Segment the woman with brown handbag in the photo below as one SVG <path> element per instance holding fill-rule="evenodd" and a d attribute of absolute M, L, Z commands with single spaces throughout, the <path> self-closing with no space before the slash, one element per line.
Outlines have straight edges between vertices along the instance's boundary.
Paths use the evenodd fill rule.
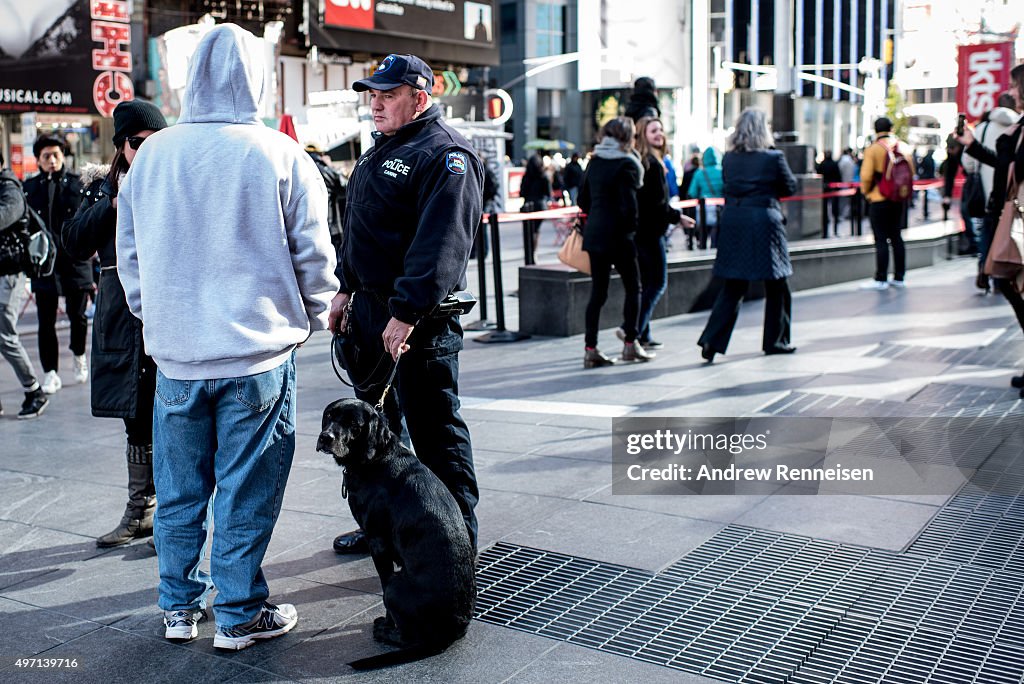
<path fill-rule="evenodd" d="M 983 145 L 975 139 L 971 128 L 966 128 L 961 136 L 955 136 L 970 156 L 995 169 L 991 194 L 987 203 L 984 230 L 986 234 L 995 234 L 986 265 L 987 270 L 991 270 L 993 254 L 998 252 L 1000 239 L 1009 239 L 1009 231 L 996 229 L 1002 220 L 1008 224 L 1013 217 L 1006 212 L 1018 210 L 1014 203 L 1024 185 L 1024 131 L 1024 125 L 1019 121 L 996 140 L 995 151 Z M 1013 278 L 1003 267 L 999 273 L 991 273 L 995 286 L 1009 302 L 1024 332 L 1024 301 L 1018 287 L 1022 268 Z M 1015 67 L 1011 72 L 1011 82 L 1016 92 L 1016 108 L 1018 112 L 1024 111 L 1024 64 Z M 1021 397 L 1024 398 L 1024 374 L 1011 378 L 1011 385 L 1021 390 Z"/>

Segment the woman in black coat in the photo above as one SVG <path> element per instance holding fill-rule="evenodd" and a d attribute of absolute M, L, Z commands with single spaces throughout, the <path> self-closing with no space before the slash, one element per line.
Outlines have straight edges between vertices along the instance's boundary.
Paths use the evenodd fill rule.
<path fill-rule="evenodd" d="M 61 239 L 65 250 L 74 257 L 80 258 L 99 252 L 101 272 L 93 330 L 92 351 L 92 411 L 94 416 L 123 418 L 127 438 L 126 456 L 128 467 L 129 498 L 123 517 L 115 529 L 97 539 L 96 544 L 102 548 L 122 545 L 136 538 L 151 535 L 156 504 L 152 467 L 152 416 L 155 388 L 156 365 L 145 352 L 141 322 L 130 313 L 116 268 L 115 248 L 117 188 L 145 138 L 167 125 L 158 109 L 147 101 L 135 100 L 120 103 L 113 112 L 115 128 L 113 140 L 116 149 L 111 166 L 87 168 L 83 201 L 76 215 L 64 224 Z"/>
<path fill-rule="evenodd" d="M 740 305 L 751 281 L 764 281 L 766 300 L 762 348 L 766 354 L 787 354 L 796 350 L 790 343 L 791 323 L 791 298 L 786 279 L 793 273 L 789 258 L 784 219 L 779 198 L 792 195 L 796 189 L 796 181 L 782 153 L 773 149 L 765 112 L 749 107 L 741 113 L 730 141 L 730 149 L 723 158 L 723 191 L 725 203 L 719 219 L 719 233 L 713 274 L 724 280 L 708 322 L 698 342 L 705 360 L 711 363 L 716 353 L 725 353 L 738 316 Z"/>
<path fill-rule="evenodd" d="M 542 211 L 548 208 L 548 203 L 552 194 L 552 183 L 545 172 L 543 162 L 539 154 L 535 152 L 528 160 L 521 182 L 520 195 L 524 201 L 521 211 L 525 212 Z M 535 263 L 535 254 L 538 243 L 542 220 L 529 220 L 524 222 L 524 230 L 531 240 L 531 250 L 526 256 L 528 265 Z"/>
<path fill-rule="evenodd" d="M 600 312 L 607 299 L 611 268 L 615 267 L 621 278 L 625 292 L 623 317 L 624 345 L 622 356 L 623 361 L 647 361 L 654 356 L 636 343 L 640 298 L 640 284 L 634 236 L 638 227 L 637 191 L 641 185 L 643 168 L 639 157 L 633 149 L 634 126 L 631 118 L 619 117 L 608 122 L 602 127 L 594 153 L 586 170 L 579 195 L 579 206 L 587 216 L 584 232 L 583 249 L 588 252 L 591 263 L 592 288 L 586 311 L 584 369 L 609 365 L 615 362 L 600 352 L 597 347 Z"/>
<path fill-rule="evenodd" d="M 983 234 L 992 237 L 999 222 L 1006 200 L 1010 164 L 1014 163 L 1014 175 L 1024 189 L 1024 125 L 1021 119 L 995 140 L 995 150 L 986 147 L 975 139 L 972 130 L 968 129 L 956 139 L 965 147 L 965 152 L 982 163 L 994 167 L 993 181 L 985 212 Z M 1013 309 L 1020 326 L 1024 331 L 1024 300 L 1012 281 L 1004 278 L 993 278 L 994 286 L 1001 292 Z M 1024 113 L 1024 64 L 1015 67 L 1011 72 L 1011 81 L 1016 91 L 1016 110 Z M 1024 374 L 1011 378 L 1011 386 L 1021 389 L 1020 396 L 1024 399 Z"/>
<path fill-rule="evenodd" d="M 666 169 L 663 161 L 667 143 L 661 120 L 655 117 L 644 117 L 637 123 L 636 147 L 640 155 L 644 169 L 642 185 L 637 194 L 638 206 L 638 228 L 635 238 L 642 289 L 640 311 L 637 324 L 639 344 L 649 351 L 664 346 L 650 336 L 650 322 L 655 308 L 666 288 L 667 280 L 667 242 L 666 233 L 668 226 L 685 221 L 687 225 L 693 225 L 692 219 L 681 217 L 680 212 L 669 205 L 670 196 L 666 176 Z"/>

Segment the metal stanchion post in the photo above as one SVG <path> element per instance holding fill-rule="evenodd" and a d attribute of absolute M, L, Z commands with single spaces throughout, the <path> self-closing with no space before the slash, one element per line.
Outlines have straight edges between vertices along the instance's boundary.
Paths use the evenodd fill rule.
<path fill-rule="evenodd" d="M 506 330 L 504 308 L 499 225 L 496 219 L 490 222 L 494 280 L 496 319 L 496 329 L 474 338 L 475 342 L 486 343 L 497 343 L 514 342 L 530 338 L 530 334 Z"/>
<path fill-rule="evenodd" d="M 851 198 L 852 208 L 852 233 L 858 236 L 862 235 L 862 218 L 863 206 L 862 195 L 859 187 L 855 189 L 855 195 Z"/>
<path fill-rule="evenodd" d="M 829 217 L 828 207 L 829 205 L 830 199 L 826 197 L 822 197 L 821 209 L 822 217 L 821 222 L 822 238 L 824 239 L 829 237 L 828 233 Z M 827 187 L 823 194 L 828 194 L 828 190 Z"/>
<path fill-rule="evenodd" d="M 928 194 L 928 190 L 926 187 L 923 191 L 923 218 L 925 221 L 929 220 L 929 211 Z"/>
<path fill-rule="evenodd" d="M 702 250 L 707 248 L 708 237 L 707 218 L 707 207 L 705 197 L 698 198 L 698 224 L 696 228 L 699 238 L 698 245 Z"/>
<path fill-rule="evenodd" d="M 487 227 L 482 220 L 478 228 L 476 243 L 478 274 L 478 282 L 480 309 L 480 319 L 468 325 L 463 329 L 474 331 L 495 329 L 495 323 L 488 320 L 487 303 L 486 268 L 486 243 L 487 237 L 486 233 Z M 488 215 L 488 221 L 497 221 L 496 212 L 491 211 Z"/>
<path fill-rule="evenodd" d="M 533 225 L 532 221 L 524 219 L 522 222 L 524 254 L 524 261 L 525 265 L 535 265 L 534 252 L 535 246 L 533 236 Z"/>
<path fill-rule="evenodd" d="M 841 200 L 841 197 L 834 197 L 831 201 L 832 215 L 833 233 L 837 238 L 839 235 L 839 212 Z"/>

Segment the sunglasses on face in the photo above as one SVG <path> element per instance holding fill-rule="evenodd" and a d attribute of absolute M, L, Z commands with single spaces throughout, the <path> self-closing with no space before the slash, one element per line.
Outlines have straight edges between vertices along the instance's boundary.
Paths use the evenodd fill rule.
<path fill-rule="evenodd" d="M 146 136 L 132 136 L 127 138 L 127 141 L 131 149 L 138 150 L 146 139 Z"/>

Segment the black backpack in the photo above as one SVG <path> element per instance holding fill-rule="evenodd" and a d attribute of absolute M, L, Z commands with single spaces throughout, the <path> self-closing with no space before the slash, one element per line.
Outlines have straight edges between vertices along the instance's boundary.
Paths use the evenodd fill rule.
<path fill-rule="evenodd" d="M 39 214 L 26 201 L 23 216 L 0 232 L 0 275 L 10 275 L 24 272 L 33 278 L 47 277 L 53 273 L 57 250 L 53 237 Z"/>

